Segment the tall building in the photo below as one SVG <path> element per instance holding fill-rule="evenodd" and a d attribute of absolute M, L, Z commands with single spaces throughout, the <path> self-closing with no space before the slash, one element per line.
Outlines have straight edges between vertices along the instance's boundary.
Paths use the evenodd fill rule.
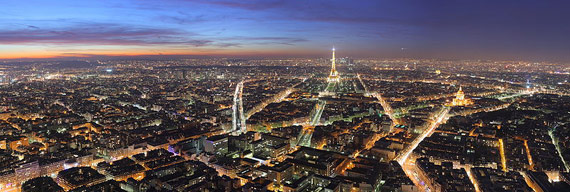
<path fill-rule="evenodd" d="M 335 50 L 335 48 L 334 47 L 332 50 L 332 60 L 331 58 L 332 65 L 330 74 L 327 80 L 329 82 L 339 82 L 340 80 L 340 76 L 339 76 L 337 71 L 336 68 Z"/>

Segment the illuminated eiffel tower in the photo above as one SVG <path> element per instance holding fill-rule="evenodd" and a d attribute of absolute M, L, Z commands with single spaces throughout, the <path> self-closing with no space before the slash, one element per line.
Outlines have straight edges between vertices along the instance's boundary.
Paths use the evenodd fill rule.
<path fill-rule="evenodd" d="M 332 64 L 331 71 L 329 76 L 327 80 L 329 82 L 339 82 L 340 80 L 340 76 L 338 75 L 338 71 L 336 69 L 335 49 L 334 47 L 332 50 L 332 60 L 331 58 Z"/>

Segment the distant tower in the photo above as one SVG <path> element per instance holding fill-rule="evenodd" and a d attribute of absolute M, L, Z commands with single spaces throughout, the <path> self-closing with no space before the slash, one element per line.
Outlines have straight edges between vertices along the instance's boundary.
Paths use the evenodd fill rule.
<path fill-rule="evenodd" d="M 332 60 L 331 58 L 332 64 L 331 71 L 329 76 L 327 80 L 329 82 L 339 82 L 340 80 L 340 78 L 336 69 L 335 49 L 333 46 L 332 53 Z"/>
<path fill-rule="evenodd" d="M 529 89 L 531 88 L 531 84 L 529 79 L 527 79 L 526 84 L 526 88 Z"/>

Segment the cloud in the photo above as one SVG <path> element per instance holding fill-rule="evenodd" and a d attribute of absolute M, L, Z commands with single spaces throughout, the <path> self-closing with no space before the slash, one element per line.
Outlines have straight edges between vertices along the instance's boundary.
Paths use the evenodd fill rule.
<path fill-rule="evenodd" d="M 93 54 L 81 53 L 59 53 L 61 54 L 57 57 L 89 57 L 102 56 L 98 54 Z"/>
<path fill-rule="evenodd" d="M 295 45 L 296 43 L 307 42 L 307 39 L 296 37 L 282 37 L 278 36 L 262 37 L 244 36 L 222 37 L 209 37 L 192 32 L 175 29 L 161 28 L 156 28 L 141 26 L 135 26 L 123 24 L 109 23 L 75 22 L 67 27 L 51 28 L 46 26 L 40 27 L 30 25 L 17 29 L 0 29 L 0 44 L 25 45 L 131 45 L 135 46 L 156 45 L 163 45 L 173 47 L 179 47 L 190 46 L 199 47 L 204 46 L 224 48 L 235 47 L 241 47 L 249 45 Z M 191 22 L 189 21 L 179 21 L 182 22 Z"/>
<path fill-rule="evenodd" d="M 242 47 L 242 44 L 238 43 L 215 43 L 215 46 L 223 48 L 232 47 Z"/>
<path fill-rule="evenodd" d="M 266 13 L 270 15 L 270 19 L 291 20 L 314 22 L 331 22 L 354 23 L 377 23 L 400 24 L 417 24 L 416 22 L 412 22 L 393 14 L 384 13 L 392 9 L 400 9 L 403 15 L 409 14 L 412 8 L 405 6 L 395 7 L 395 4 L 389 3 L 372 1 L 364 3 L 349 3 L 345 1 L 317 0 L 310 1 L 292 0 L 260 0 L 246 1 L 224 0 L 185 0 L 185 2 L 189 2 L 245 10 Z M 251 20 L 264 20 L 264 18 L 248 17 L 240 14 L 240 18 Z"/>
<path fill-rule="evenodd" d="M 202 14 L 198 15 L 191 15 L 181 12 L 177 12 L 182 16 L 175 16 L 163 15 L 158 17 L 159 20 L 163 22 L 170 23 L 180 24 L 183 25 L 188 24 L 192 24 L 209 21 L 206 19 L 206 15 Z"/>
<path fill-rule="evenodd" d="M 281 0 L 272 0 L 250 1 L 234 1 L 214 0 L 185 0 L 188 2 L 192 2 L 206 4 L 217 5 L 226 7 L 242 9 L 249 10 L 264 10 L 276 8 L 279 8 L 285 5 L 286 5 L 287 1 Z"/>
<path fill-rule="evenodd" d="M 142 27 L 105 23 L 79 23 L 65 28 L 46 29 L 30 26 L 27 28 L 15 30 L 10 30 L 0 29 L 0 44 L 63 44 L 108 45 L 179 45 L 204 46 L 213 42 L 210 40 L 190 38 L 196 36 L 196 34 L 177 30 Z"/>
<path fill-rule="evenodd" d="M 252 37 L 238 36 L 234 36 L 236 37 L 222 38 L 219 40 L 223 41 L 243 41 L 250 42 L 247 44 L 258 44 L 263 45 L 274 44 L 291 45 L 295 45 L 296 43 L 307 42 L 308 40 L 303 38 L 289 37 Z"/>

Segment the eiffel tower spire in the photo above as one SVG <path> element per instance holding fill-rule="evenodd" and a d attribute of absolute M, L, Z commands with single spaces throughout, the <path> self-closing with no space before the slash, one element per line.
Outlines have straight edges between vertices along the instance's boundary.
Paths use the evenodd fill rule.
<path fill-rule="evenodd" d="M 332 61 L 331 71 L 329 76 L 327 80 L 329 82 L 339 82 L 340 80 L 340 76 L 339 78 L 338 73 L 336 69 L 336 62 L 335 53 L 335 49 L 333 46 L 332 52 L 332 56 L 331 63 Z"/>

